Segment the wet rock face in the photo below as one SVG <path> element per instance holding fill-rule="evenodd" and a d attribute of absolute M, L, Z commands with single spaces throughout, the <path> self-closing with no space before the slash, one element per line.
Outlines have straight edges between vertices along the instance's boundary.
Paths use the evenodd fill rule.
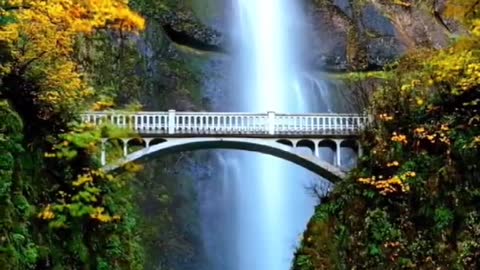
<path fill-rule="evenodd" d="M 434 16 L 435 6 L 413 1 L 405 1 L 403 5 L 390 3 L 384 0 L 371 0 L 372 4 L 379 10 L 380 10 L 389 17 L 395 27 L 399 40 L 409 48 L 429 47 L 440 48 L 445 47 L 448 43 L 448 31 L 442 23 L 440 18 Z"/>
<path fill-rule="evenodd" d="M 345 70 L 360 70 L 376 68 L 384 65 L 398 56 L 402 51 L 401 43 L 396 39 L 393 25 L 371 4 L 359 7 L 352 7 L 349 0 L 306 0 L 305 10 L 309 24 L 307 28 L 306 39 L 305 57 L 309 66 L 315 69 L 323 69 L 340 71 Z M 228 39 L 230 30 L 228 26 L 228 17 L 231 11 L 227 0 L 207 0 L 222 8 L 208 20 L 198 18 L 198 13 L 190 7 L 184 6 L 179 9 L 175 9 L 159 19 L 166 34 L 173 42 L 199 50 L 228 53 Z"/>
<path fill-rule="evenodd" d="M 309 0 L 305 8 L 309 22 L 310 27 L 309 40 L 311 40 L 308 50 L 312 52 L 309 63 L 314 68 L 318 68 L 337 71 L 348 70 L 360 70 L 377 69 L 401 55 L 404 47 L 396 35 L 394 26 L 373 4 L 366 4 L 351 6 L 354 1 L 344 0 L 337 0 L 333 1 L 325 0 Z"/>
<path fill-rule="evenodd" d="M 334 15 L 325 8 L 320 7 L 313 5 L 309 5 L 306 10 L 309 23 L 309 30 L 306 50 L 308 52 L 308 64 L 315 69 L 320 68 L 335 69 L 346 69 L 347 65 L 346 55 L 347 33 L 348 23 L 340 17 L 332 16 Z"/>
<path fill-rule="evenodd" d="M 305 11 L 308 21 L 304 52 L 307 63 L 312 69 L 323 69 L 336 71 L 377 69 L 396 58 L 403 52 L 402 42 L 398 39 L 393 25 L 373 4 L 351 5 L 356 1 L 342 0 L 305 0 Z M 206 0 L 220 7 L 210 19 L 200 18 L 197 11 L 185 5 L 181 8 L 175 9 L 158 19 L 166 34 L 173 42 L 199 50 L 228 53 L 229 28 L 228 17 L 231 11 L 227 0 Z"/>
<path fill-rule="evenodd" d="M 462 32 L 462 28 L 458 23 L 444 17 L 446 0 L 419 1 L 407 0 L 398 1 L 382 0 L 366 0 L 362 1 L 342 0 L 305 0 L 306 4 L 305 8 L 310 24 L 310 46 L 309 50 L 311 53 L 310 66 L 333 70 L 369 70 L 379 68 L 397 58 L 407 50 L 421 48 L 442 48 L 447 45 L 452 34 Z"/>
<path fill-rule="evenodd" d="M 338 71 L 352 70 L 357 71 L 378 69 L 397 58 L 410 48 L 427 47 L 444 47 L 448 42 L 448 33 L 459 31 L 459 26 L 453 22 L 443 17 L 445 0 L 421 1 L 404 0 L 400 3 L 384 0 L 366 0 L 362 1 L 344 0 L 304 0 L 304 9 L 308 22 L 304 52 L 307 63 L 312 69 L 320 69 Z M 191 0 L 191 5 L 184 1 L 179 1 L 176 7 L 160 18 L 156 18 L 171 41 L 186 46 L 199 50 L 228 53 L 230 31 L 228 18 L 232 9 L 230 0 Z"/>
<path fill-rule="evenodd" d="M 371 4 L 367 4 L 362 10 L 361 15 L 361 23 L 364 32 L 367 38 L 366 48 L 368 57 L 368 62 L 373 66 L 381 67 L 392 61 L 404 52 L 404 47 L 396 36 L 395 29 L 391 22 L 384 16 Z"/>
<path fill-rule="evenodd" d="M 161 21 L 164 29 L 167 34 L 174 42 L 202 50 L 211 51 L 222 51 L 225 42 L 224 39 L 224 35 L 220 32 L 211 27 L 204 24 L 197 18 L 191 10 L 184 10 L 180 11 L 172 12 L 163 17 Z"/>

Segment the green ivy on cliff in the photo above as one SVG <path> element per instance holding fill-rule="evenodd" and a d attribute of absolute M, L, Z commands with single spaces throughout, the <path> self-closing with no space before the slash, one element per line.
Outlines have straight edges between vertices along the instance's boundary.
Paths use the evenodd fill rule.
<path fill-rule="evenodd" d="M 293 269 L 303 270 L 332 269 L 478 269 L 480 265 L 480 66 L 480 28 L 479 7 L 473 3 L 463 5 L 454 3 L 448 7 L 450 12 L 464 21 L 469 33 L 455 41 L 450 47 L 442 50 L 425 50 L 413 52 L 402 58 L 373 94 L 371 110 L 375 120 L 361 139 L 368 154 L 360 160 L 359 165 L 346 180 L 338 184 L 330 196 L 317 208 L 305 234 L 302 245 L 297 252 Z M 474 11 L 466 13 L 459 12 L 472 6 Z"/>
<path fill-rule="evenodd" d="M 167 40 L 157 25 L 152 24 L 146 38 L 133 33 L 135 26 L 142 28 L 144 20 L 128 9 L 123 1 L 114 8 L 122 8 L 123 17 L 106 22 L 93 20 L 96 10 L 78 8 L 82 1 L 57 1 L 52 5 L 45 6 L 39 1 L 28 1 L 28 8 L 20 9 L 20 1 L 0 1 L 0 131 L 0 266 L 1 270 L 48 269 L 66 270 L 71 269 L 171 269 L 173 262 L 159 263 L 158 259 L 166 261 L 169 255 L 152 252 L 160 242 L 163 252 L 175 249 L 177 253 L 193 252 L 193 240 L 186 237 L 175 207 L 182 199 L 187 207 L 189 194 L 180 198 L 173 196 L 186 188 L 180 184 L 162 185 L 163 181 L 152 176 L 144 181 L 155 186 L 147 191 L 135 182 L 131 173 L 111 175 L 101 171 L 98 156 L 100 138 L 115 131 L 107 127 L 100 129 L 90 126 L 78 125 L 76 120 L 79 111 L 124 106 L 140 101 L 149 100 L 152 95 L 159 96 L 158 101 L 149 107 L 155 107 L 167 98 L 161 94 L 166 88 L 172 96 L 185 82 L 189 87 L 198 82 L 191 79 L 179 80 L 179 76 L 194 78 L 185 71 L 186 67 L 172 64 L 184 65 L 184 59 L 160 59 L 170 51 Z M 142 196 L 147 193 L 151 196 L 160 196 L 161 202 L 154 200 L 156 213 L 148 217 L 144 212 Z M 121 13 L 105 4 L 104 15 Z M 147 40 L 149 48 L 137 48 L 140 38 Z M 142 229 L 158 224 L 159 230 L 153 232 Z M 29 26 L 36 26 L 37 20 L 45 25 L 36 30 Z M 126 168 L 137 173 L 139 167 L 133 165 Z M 146 54 L 148 49 L 157 50 L 152 57 Z M 113 140 L 112 153 L 118 152 Z M 178 183 L 174 179 L 164 178 L 172 183 Z M 132 1 L 133 7 L 141 1 Z M 65 8 L 70 12 L 57 12 Z"/>

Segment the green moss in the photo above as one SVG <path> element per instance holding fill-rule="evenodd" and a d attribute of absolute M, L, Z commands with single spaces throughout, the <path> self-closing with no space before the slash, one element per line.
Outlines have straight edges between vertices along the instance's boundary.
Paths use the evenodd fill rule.
<path fill-rule="evenodd" d="M 189 0 L 189 5 L 195 14 L 202 22 L 207 24 L 217 17 L 222 10 L 222 2 L 217 0 Z"/>
<path fill-rule="evenodd" d="M 388 71 L 370 71 L 368 72 L 355 72 L 333 73 L 324 73 L 324 77 L 331 80 L 342 81 L 348 83 L 356 83 L 363 82 L 369 80 L 386 80 L 391 79 L 394 74 Z"/>
<path fill-rule="evenodd" d="M 478 36 L 465 36 L 449 49 L 439 51 L 431 49 L 413 52 L 401 59 L 386 72 L 370 74 L 359 73 L 343 75 L 343 80 L 362 84 L 365 80 L 380 79 L 371 97 L 370 112 L 375 120 L 362 135 L 361 139 L 366 155 L 360 159 L 358 167 L 342 182 L 338 184 L 323 204 L 317 208 L 296 256 L 294 269 L 477 269 L 480 264 L 480 227 L 473 224 L 479 221 L 480 211 L 478 205 L 480 197 L 479 167 L 480 147 L 479 84 L 475 74 L 468 70 L 478 68 L 479 57 Z M 405 140 L 399 140 L 397 135 L 403 135 Z"/>

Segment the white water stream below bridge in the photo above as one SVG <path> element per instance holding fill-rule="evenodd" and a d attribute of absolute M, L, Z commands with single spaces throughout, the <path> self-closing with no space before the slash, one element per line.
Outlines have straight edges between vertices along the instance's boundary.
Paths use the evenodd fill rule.
<path fill-rule="evenodd" d="M 203 216 L 207 219 L 203 221 L 205 244 L 210 262 L 209 270 L 287 270 L 291 267 L 293 255 L 308 221 L 312 215 L 317 199 L 306 189 L 314 183 L 322 183 L 318 176 L 286 161 L 272 157 L 251 153 L 220 151 L 217 155 L 221 172 L 216 180 L 204 194 Z M 305 18 L 296 0 L 233 0 L 232 30 L 233 36 L 233 89 L 220 104 L 216 110 L 223 111 L 262 112 L 273 111 L 287 113 L 332 112 L 329 91 L 322 82 L 305 75 L 302 70 L 301 52 Z M 320 152 L 330 159 L 334 154 L 328 150 Z M 323 182 L 325 190 L 331 186 Z"/>

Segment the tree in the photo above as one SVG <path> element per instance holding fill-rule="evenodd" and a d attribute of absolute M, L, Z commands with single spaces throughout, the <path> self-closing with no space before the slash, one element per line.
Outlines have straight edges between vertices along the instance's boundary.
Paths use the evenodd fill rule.
<path fill-rule="evenodd" d="M 129 9 L 127 0 L 119 0 L 1 0 L 0 5 L 0 13 L 4 19 L 0 22 L 0 49 L 3 53 L 3 60 L 0 64 L 0 97 L 5 97 L 15 103 L 15 96 L 31 97 L 33 103 L 41 107 L 41 116 L 45 119 L 58 112 L 71 110 L 93 95 L 94 91 L 87 84 L 81 66 L 74 60 L 76 37 L 83 36 L 87 37 L 100 30 L 113 30 L 121 33 L 126 32 L 136 33 L 144 28 L 145 24 L 143 18 Z M 35 87 L 20 90 L 19 80 L 34 81 Z"/>
<path fill-rule="evenodd" d="M 71 120 L 77 116 L 78 110 L 84 110 L 89 101 L 95 101 L 95 91 L 90 86 L 89 79 L 78 57 L 79 39 L 91 39 L 96 32 L 105 31 L 114 36 L 125 37 L 127 33 L 137 34 L 146 25 L 141 17 L 129 9 L 127 0 L 0 0 L 0 116 L 6 116 L 1 119 L 0 132 L 0 202 L 2 210 L 0 214 L 0 264 L 3 269 L 141 269 L 143 261 L 140 241 L 131 228 L 135 221 L 133 206 L 127 198 L 132 195 L 127 185 L 119 185 L 121 177 L 114 178 L 98 171 L 94 153 L 100 134 L 100 130 L 86 130 L 70 125 Z"/>
<path fill-rule="evenodd" d="M 479 176 L 480 132 L 480 6 L 477 0 L 447 1 L 443 15 L 466 30 L 445 48 L 431 39 L 412 39 L 412 50 L 391 67 L 378 88 L 373 93 L 370 109 L 375 120 L 362 136 L 362 144 L 366 155 L 360 159 L 359 165 L 346 180 L 338 184 L 324 203 L 318 207 L 305 235 L 303 245 L 298 251 L 294 269 L 330 269 L 334 268 L 389 269 L 480 269 L 480 211 L 478 204 L 480 189 Z M 411 19 L 417 19 L 420 6 L 434 1 L 374 1 L 383 8 L 391 11 L 398 10 L 394 15 L 406 19 L 397 23 L 403 27 L 406 37 L 417 37 L 415 24 L 405 23 Z"/>

